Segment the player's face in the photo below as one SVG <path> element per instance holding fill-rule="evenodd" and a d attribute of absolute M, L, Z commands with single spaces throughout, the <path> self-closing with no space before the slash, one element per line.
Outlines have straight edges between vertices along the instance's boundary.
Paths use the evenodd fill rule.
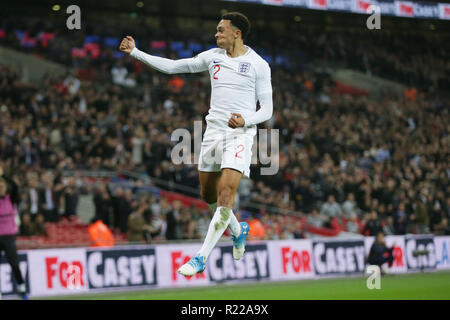
<path fill-rule="evenodd" d="M 233 45 L 234 42 L 236 38 L 236 30 L 231 25 L 231 21 L 229 20 L 221 20 L 217 26 L 217 31 L 215 35 L 216 40 L 218 48 L 227 48 Z"/>

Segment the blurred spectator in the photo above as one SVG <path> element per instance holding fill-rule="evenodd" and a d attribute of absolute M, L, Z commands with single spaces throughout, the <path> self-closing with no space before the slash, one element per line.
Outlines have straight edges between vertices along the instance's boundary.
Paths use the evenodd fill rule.
<path fill-rule="evenodd" d="M 302 224 L 300 220 L 298 220 L 295 222 L 294 233 L 293 231 L 294 239 L 301 239 L 306 238 L 306 237 L 303 232 L 303 228 Z"/>
<path fill-rule="evenodd" d="M 395 242 L 391 248 L 386 247 L 385 238 L 383 233 L 384 232 L 380 231 L 376 233 L 376 238 L 370 249 L 368 257 L 368 263 L 371 265 L 375 265 L 379 266 L 382 271 L 383 269 L 381 268 L 384 263 L 388 263 L 389 268 L 392 266 L 394 258 L 393 255 L 393 250 L 395 246 Z"/>
<path fill-rule="evenodd" d="M 119 224 L 118 222 L 120 232 L 125 233 L 127 232 L 128 226 L 128 219 L 133 210 L 135 204 L 133 202 L 133 195 L 132 190 L 128 189 L 124 191 L 123 200 L 119 203 L 121 204 L 119 214 L 119 218 L 118 216 Z"/>
<path fill-rule="evenodd" d="M 41 211 L 44 216 L 46 222 L 58 222 L 59 218 L 57 210 L 57 200 L 54 188 L 54 183 L 50 174 L 43 174 L 42 177 L 43 186 L 39 190 L 39 202 L 41 206 Z"/>
<path fill-rule="evenodd" d="M 195 239 L 195 230 L 196 220 L 192 218 L 192 213 L 190 209 L 191 208 L 182 207 L 180 211 L 179 224 L 180 222 L 181 235 L 180 239 Z"/>
<path fill-rule="evenodd" d="M 266 233 L 266 231 L 263 225 L 260 220 L 256 217 L 259 216 L 255 213 L 252 213 L 249 220 L 248 221 L 249 227 L 249 231 L 250 239 L 260 240 L 264 238 Z"/>
<path fill-rule="evenodd" d="M 174 201 L 173 204 L 172 209 L 166 213 L 166 217 L 167 225 L 166 235 L 165 235 L 167 240 L 172 240 L 181 239 L 182 237 L 181 222 L 181 202 L 179 201 Z"/>
<path fill-rule="evenodd" d="M 311 213 L 308 215 L 307 220 L 307 224 L 320 228 L 324 226 L 326 224 L 324 223 L 329 221 L 328 217 L 326 217 L 322 215 L 315 209 L 313 209 Z"/>
<path fill-rule="evenodd" d="M 152 212 L 151 213 L 151 209 L 147 209 L 150 211 L 150 224 L 150 234 L 151 239 L 158 238 L 159 238 L 164 234 L 165 230 L 165 222 L 160 215 L 159 217 Z M 200 237 L 196 237 L 197 240 Z"/>
<path fill-rule="evenodd" d="M 394 225 L 393 218 L 392 216 L 388 216 L 385 221 L 385 223 L 383 227 L 382 228 L 383 233 L 386 235 L 393 235 L 395 234 L 395 230 Z"/>
<path fill-rule="evenodd" d="M 154 216 L 159 217 L 161 214 L 161 207 L 159 201 L 155 196 L 151 196 L 150 199 L 150 209 L 152 212 Z"/>
<path fill-rule="evenodd" d="M 90 246 L 95 247 L 109 247 L 114 246 L 115 242 L 114 237 L 112 233 L 108 227 L 99 219 L 93 218 L 90 225 L 88 227 L 88 231 L 91 244 Z"/>
<path fill-rule="evenodd" d="M 423 234 L 424 233 L 429 233 L 429 223 L 428 208 L 426 204 L 422 199 L 418 197 L 415 201 L 415 209 L 414 213 L 410 216 L 412 222 L 411 227 L 413 228 L 414 232 Z"/>
<path fill-rule="evenodd" d="M 280 233 L 278 231 L 277 227 L 274 225 L 268 229 L 268 237 L 267 237 L 264 239 L 271 240 L 280 240 Z"/>
<path fill-rule="evenodd" d="M 40 214 L 36 216 L 36 219 L 34 223 L 33 224 L 33 235 L 48 236 L 47 229 L 46 231 L 45 224 L 45 219 L 43 215 Z"/>
<path fill-rule="evenodd" d="M 112 226 L 111 219 L 111 211 L 112 209 L 110 196 L 107 190 L 107 186 L 102 184 L 97 187 L 94 197 L 95 213 L 96 218 L 100 220 L 108 226 Z"/>
<path fill-rule="evenodd" d="M 349 220 L 347 221 L 346 228 L 348 232 L 357 233 L 361 232 L 360 231 L 360 225 L 358 221 L 356 213 L 352 212 L 349 216 Z"/>
<path fill-rule="evenodd" d="M 127 227 L 128 241 L 133 242 L 141 242 L 146 239 L 147 243 L 151 242 L 151 235 L 154 231 L 151 225 L 147 224 L 144 217 L 144 211 L 148 209 L 148 204 L 142 203 L 134 212 L 129 215 Z"/>
<path fill-rule="evenodd" d="M 77 213 L 78 202 L 79 198 L 79 191 L 77 186 L 76 185 L 76 181 L 74 177 L 69 177 L 66 185 L 63 191 L 64 205 L 65 210 L 64 213 L 65 217 L 70 218 L 74 217 Z"/>
<path fill-rule="evenodd" d="M 0 257 L 4 251 L 6 259 L 10 266 L 20 293 L 23 299 L 28 299 L 24 279 L 22 273 L 19 267 L 19 259 L 16 246 L 16 241 L 15 237 L 18 231 L 18 227 L 16 221 L 17 212 L 16 208 L 19 201 L 19 192 L 17 183 L 10 177 L 6 174 L 2 163 L 0 161 Z"/>
<path fill-rule="evenodd" d="M 29 177 L 28 184 L 28 191 L 26 195 L 27 196 L 26 205 L 26 209 L 30 214 L 31 220 L 34 221 L 36 220 L 36 216 L 41 212 L 39 210 L 41 206 L 39 200 L 38 186 L 38 182 L 37 177 L 34 175 Z"/>
<path fill-rule="evenodd" d="M 26 213 L 25 212 L 22 216 L 19 234 L 22 236 L 33 236 L 35 231 L 33 223 L 31 219 L 30 214 Z"/>
<path fill-rule="evenodd" d="M 120 229 L 121 221 L 121 212 L 127 211 L 128 207 L 126 201 L 123 196 L 124 194 L 123 190 L 121 187 L 117 187 L 114 191 L 114 196 L 108 188 L 106 188 L 108 192 L 111 199 L 111 202 L 113 210 L 113 224 L 114 228 Z"/>
<path fill-rule="evenodd" d="M 376 236 L 380 231 L 381 233 L 382 229 L 381 223 L 378 218 L 378 215 L 376 210 L 372 210 L 369 215 L 362 232 L 363 235 L 368 236 Z"/>
<path fill-rule="evenodd" d="M 131 78 L 127 78 L 128 72 L 128 71 L 123 65 L 122 61 L 118 60 L 117 64 L 111 69 L 111 73 L 114 85 L 115 84 L 122 85 L 128 87 L 132 87 L 136 86 L 136 84 L 135 80 Z"/>
<path fill-rule="evenodd" d="M 400 203 L 396 212 L 393 219 L 394 221 L 394 226 L 395 234 L 399 235 L 406 234 L 407 229 L 408 215 L 405 210 L 405 206 L 404 203 Z"/>
<path fill-rule="evenodd" d="M 340 216 L 342 212 L 340 205 L 335 201 L 335 199 L 334 195 L 329 195 L 326 202 L 321 206 L 320 213 L 330 218 L 330 219 L 336 217 L 340 217 Z"/>
<path fill-rule="evenodd" d="M 350 216 L 353 214 L 351 213 L 356 213 L 358 208 L 357 209 L 357 204 L 353 193 L 349 193 L 346 200 L 342 205 L 342 209 L 345 214 L 345 217 L 350 218 Z"/>
<path fill-rule="evenodd" d="M 436 226 L 434 234 L 437 236 L 444 235 L 450 235 L 450 227 L 448 223 L 448 219 L 446 218 L 444 218 L 439 225 Z"/>
<path fill-rule="evenodd" d="M 197 222 L 196 226 L 197 230 L 197 234 L 199 237 L 199 239 L 204 239 L 206 236 L 210 222 L 211 222 L 210 211 L 208 210 L 203 210 Z"/>

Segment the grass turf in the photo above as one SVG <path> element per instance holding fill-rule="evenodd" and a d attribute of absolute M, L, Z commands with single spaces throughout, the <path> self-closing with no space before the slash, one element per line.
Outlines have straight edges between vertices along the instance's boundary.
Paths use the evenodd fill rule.
<path fill-rule="evenodd" d="M 381 276 L 381 289 L 367 290 L 365 277 L 358 277 L 330 279 L 307 280 L 283 282 L 267 282 L 240 284 L 225 284 L 208 287 L 203 287 L 168 289 L 154 289 L 130 292 L 120 292 L 71 296 L 64 296 L 45 298 L 49 299 L 103 300 L 305 300 L 332 300 L 336 299 L 349 300 L 357 299 L 368 300 L 376 299 L 399 300 L 417 299 L 450 300 L 450 272 L 434 272 L 410 274 Z"/>

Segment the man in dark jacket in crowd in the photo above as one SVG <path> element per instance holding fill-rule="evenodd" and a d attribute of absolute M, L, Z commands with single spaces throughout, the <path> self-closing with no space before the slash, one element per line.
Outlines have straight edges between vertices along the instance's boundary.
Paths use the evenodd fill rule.
<path fill-rule="evenodd" d="M 382 231 L 382 228 L 381 223 L 378 218 L 378 214 L 377 214 L 376 210 L 372 210 L 370 214 L 369 218 L 366 223 L 363 230 L 363 235 L 368 236 L 374 236 L 378 234 L 378 232 Z"/>
<path fill-rule="evenodd" d="M 390 269 L 391 265 L 392 266 L 394 259 L 393 255 L 393 251 L 395 244 L 390 248 L 387 247 L 385 241 L 385 237 L 383 232 L 378 232 L 375 241 L 372 246 L 369 253 L 368 259 L 368 263 L 372 265 L 376 265 L 380 267 L 387 262 Z"/>

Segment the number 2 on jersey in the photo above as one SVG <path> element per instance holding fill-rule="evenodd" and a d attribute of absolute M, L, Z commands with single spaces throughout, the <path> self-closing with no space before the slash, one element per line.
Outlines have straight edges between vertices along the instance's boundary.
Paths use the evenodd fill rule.
<path fill-rule="evenodd" d="M 220 65 L 214 65 L 214 68 L 218 69 L 214 72 L 213 77 L 213 79 L 217 80 L 218 78 L 217 79 L 216 75 L 220 70 Z"/>

